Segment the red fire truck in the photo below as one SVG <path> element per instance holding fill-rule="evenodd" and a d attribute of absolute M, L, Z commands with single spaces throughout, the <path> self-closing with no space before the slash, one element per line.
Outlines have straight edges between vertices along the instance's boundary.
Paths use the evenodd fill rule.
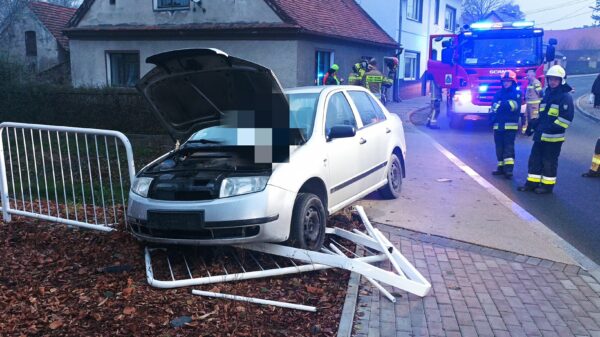
<path fill-rule="evenodd" d="M 431 81 L 435 99 L 435 90 L 441 93 L 441 89 L 446 89 L 447 112 L 451 127 L 460 126 L 465 119 L 475 120 L 487 118 L 494 94 L 501 88 L 500 76 L 508 70 L 514 71 L 517 75 L 519 89 L 525 92 L 527 85 L 526 73 L 530 69 L 535 70 L 537 78 L 543 82 L 544 62 L 553 62 L 556 40 L 551 39 L 548 46 L 543 45 L 543 29 L 534 27 L 533 22 L 516 22 L 512 23 L 500 22 L 478 22 L 466 27 L 458 34 L 431 35 L 430 40 L 430 52 L 426 77 Z M 547 54 L 544 59 L 544 46 Z"/>

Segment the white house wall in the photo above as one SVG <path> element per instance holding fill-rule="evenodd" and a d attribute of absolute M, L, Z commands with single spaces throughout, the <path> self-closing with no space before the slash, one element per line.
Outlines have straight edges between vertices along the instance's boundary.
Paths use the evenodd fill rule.
<path fill-rule="evenodd" d="M 377 23 L 380 26 L 385 30 L 387 34 L 393 38 L 398 42 L 400 21 L 399 17 L 400 9 L 400 0 L 355 0 Z"/>
<path fill-rule="evenodd" d="M 254 23 L 258 22 L 265 23 L 281 23 L 282 21 L 277 15 L 264 1 L 250 0 L 218 0 L 202 1 L 200 6 L 190 0 L 190 10 L 158 11 L 154 10 L 153 0 L 115 0 L 115 4 L 111 5 L 108 0 L 96 0 L 78 25 L 80 27 L 102 25 L 141 25 L 148 26 L 166 24 L 188 24 L 211 23 Z"/>
<path fill-rule="evenodd" d="M 35 71 L 40 72 L 51 68 L 67 60 L 61 52 L 58 43 L 54 36 L 49 32 L 29 9 L 25 8 L 21 14 L 14 17 L 13 21 L 0 33 L 0 52 L 8 57 L 12 61 L 20 63 L 28 66 L 32 66 Z M 26 56 L 25 35 L 25 31 L 35 31 L 36 35 L 37 56 Z"/>
<path fill-rule="evenodd" d="M 145 62 L 147 57 L 161 52 L 186 48 L 218 48 L 231 55 L 243 58 L 272 69 L 284 87 L 296 86 L 297 80 L 297 67 L 296 63 L 298 46 L 298 41 L 246 41 L 232 40 L 222 41 L 218 40 L 212 41 L 178 40 L 71 40 L 71 68 L 73 85 L 77 87 L 103 87 L 108 85 L 106 55 L 107 51 L 139 51 L 140 59 L 140 76 L 144 76 L 153 66 Z"/>

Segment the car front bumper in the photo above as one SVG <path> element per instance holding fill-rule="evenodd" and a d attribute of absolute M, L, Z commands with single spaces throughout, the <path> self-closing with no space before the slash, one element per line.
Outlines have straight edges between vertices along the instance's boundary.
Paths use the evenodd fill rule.
<path fill-rule="evenodd" d="M 134 236 L 143 241 L 167 244 L 196 245 L 226 245 L 256 242 L 283 242 L 289 237 L 291 219 L 296 193 L 291 192 L 268 184 L 264 191 L 233 197 L 203 201 L 167 201 L 145 198 L 130 192 L 128 208 L 128 220 Z M 170 212 L 176 216 L 178 212 L 203 212 L 204 221 L 198 224 L 197 228 L 184 231 L 180 230 L 158 229 L 148 226 L 148 211 Z"/>

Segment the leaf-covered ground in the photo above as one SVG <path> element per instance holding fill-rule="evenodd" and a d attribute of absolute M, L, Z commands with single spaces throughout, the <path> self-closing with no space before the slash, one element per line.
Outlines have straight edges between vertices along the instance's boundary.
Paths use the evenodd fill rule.
<path fill-rule="evenodd" d="M 63 225 L 49 224 L 26 218 L 14 217 L 11 224 L 0 223 L 0 336 L 313 336 L 334 336 L 337 331 L 348 282 L 349 272 L 337 270 L 320 271 L 289 276 L 195 287 L 197 289 L 317 306 L 317 313 L 254 304 L 194 296 L 189 288 L 165 290 L 153 288 L 147 284 L 143 256 L 144 247 L 124 231 L 117 231 L 106 234 L 88 230 L 70 229 Z M 344 227 L 355 226 L 345 216 L 332 217 L 329 224 Z"/>

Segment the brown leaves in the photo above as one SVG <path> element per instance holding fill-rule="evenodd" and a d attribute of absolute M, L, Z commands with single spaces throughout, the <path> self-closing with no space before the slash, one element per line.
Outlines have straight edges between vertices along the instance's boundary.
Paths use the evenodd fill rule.
<path fill-rule="evenodd" d="M 129 307 L 125 307 L 123 311 L 123 314 L 127 315 L 131 315 L 135 313 L 136 311 L 137 310 L 133 307 L 127 306 Z"/>
<path fill-rule="evenodd" d="M 63 327 L 63 321 L 61 320 L 55 320 L 57 321 L 53 321 L 49 326 L 50 329 L 53 330 L 60 328 L 62 325 Z"/>

